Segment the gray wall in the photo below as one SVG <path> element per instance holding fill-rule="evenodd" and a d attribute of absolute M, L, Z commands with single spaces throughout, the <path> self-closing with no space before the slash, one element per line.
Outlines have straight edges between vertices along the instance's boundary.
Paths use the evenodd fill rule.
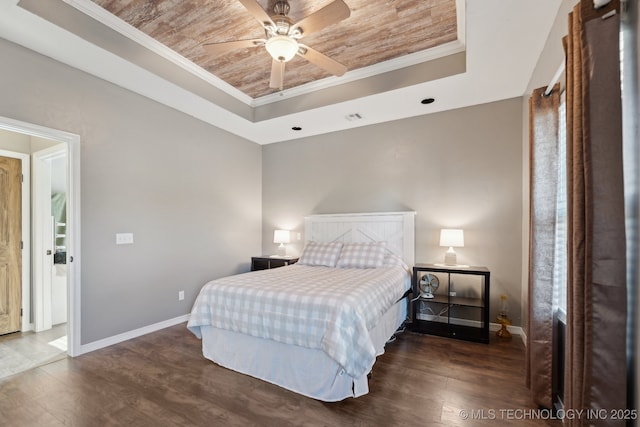
<path fill-rule="evenodd" d="M 496 316 L 500 294 L 507 294 L 514 324 L 520 325 L 522 222 L 522 103 L 520 98 L 397 121 L 293 141 L 266 145 L 263 149 L 263 254 L 275 253 L 277 247 L 272 242 L 273 228 L 286 228 L 302 232 L 304 215 L 320 213 L 416 210 L 416 262 L 442 262 L 446 248 L 438 247 L 439 229 L 457 227 L 465 229 L 465 247 L 457 250 L 459 263 L 487 266 L 491 271 L 491 318 Z M 291 255 L 301 250 L 302 242 L 294 242 L 289 249 Z"/>
<path fill-rule="evenodd" d="M 260 252 L 261 226 L 261 147 L 138 95 L 0 39 L 0 90 L 0 115 L 81 135 L 82 292 L 82 319 L 81 342 L 85 344 L 188 313 L 199 289 L 209 279 L 248 270 L 250 256 Z M 115 246 L 116 232 L 133 232 L 135 241 L 133 245 Z M 177 298 L 179 290 L 185 290 L 185 301 L 179 302 Z"/>

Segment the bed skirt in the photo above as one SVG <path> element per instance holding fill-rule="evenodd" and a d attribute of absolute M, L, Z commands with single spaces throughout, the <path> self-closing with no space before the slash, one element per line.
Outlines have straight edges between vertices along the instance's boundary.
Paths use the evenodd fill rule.
<path fill-rule="evenodd" d="M 369 392 L 367 375 L 357 378 L 353 378 L 346 374 L 342 368 L 322 350 L 305 348 L 208 326 L 201 326 L 203 353 L 204 357 L 224 367 L 268 382 L 311 398 L 329 402 L 342 400 L 349 397 L 359 397 Z M 386 342 L 407 318 L 407 303 L 404 298 L 389 309 L 370 333 L 377 356 L 383 354 Z"/>

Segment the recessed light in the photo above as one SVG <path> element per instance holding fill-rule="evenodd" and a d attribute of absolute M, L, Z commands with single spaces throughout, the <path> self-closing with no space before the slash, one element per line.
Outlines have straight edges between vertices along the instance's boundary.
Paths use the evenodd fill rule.
<path fill-rule="evenodd" d="M 423 104 L 430 104 L 434 102 L 436 100 L 433 98 L 424 98 L 426 99 L 422 99 L 421 102 Z"/>
<path fill-rule="evenodd" d="M 299 131 L 303 129 L 302 128 L 298 126 L 293 126 L 291 129 L 295 131 Z"/>

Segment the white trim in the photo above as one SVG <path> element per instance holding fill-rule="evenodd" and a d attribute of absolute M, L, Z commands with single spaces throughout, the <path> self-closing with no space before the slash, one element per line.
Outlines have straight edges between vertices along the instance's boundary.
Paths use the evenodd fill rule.
<path fill-rule="evenodd" d="M 456 8 L 457 30 L 457 39 L 462 45 L 466 50 L 466 0 L 456 0 Z"/>
<path fill-rule="evenodd" d="M 148 49 L 158 55 L 225 92 L 242 102 L 248 105 L 252 104 L 252 98 L 204 69 L 136 28 L 119 18 L 115 15 L 110 13 L 95 3 L 89 0 L 62 0 L 79 11 L 103 24 L 136 43 Z"/>
<path fill-rule="evenodd" d="M 94 351 L 132 339 L 151 333 L 189 321 L 189 314 L 180 316 L 150 325 L 126 332 L 90 343 L 81 345 L 78 355 L 88 353 Z"/>
<path fill-rule="evenodd" d="M 33 201 L 32 224 L 34 240 L 33 245 L 32 297 L 33 303 L 33 317 L 36 332 L 40 332 L 51 328 L 51 293 L 52 267 L 46 258 L 46 250 L 53 251 L 52 242 L 50 212 L 51 212 L 50 191 L 50 164 L 40 157 L 40 153 L 34 153 L 32 158 L 33 166 Z M 49 149 L 45 149 L 44 157 Z"/>
<path fill-rule="evenodd" d="M 80 214 L 80 136 L 74 134 L 0 116 L 0 129 L 67 143 L 68 156 L 68 185 L 67 208 L 68 260 L 73 256 L 74 261 L 68 263 L 68 282 L 69 286 L 68 303 L 69 314 L 67 325 L 68 348 L 67 355 L 76 356 L 80 347 L 81 319 L 81 307 L 80 256 L 81 250 L 80 245 L 81 239 Z"/>
<path fill-rule="evenodd" d="M 460 318 L 450 318 L 448 321 L 452 324 L 472 327 L 480 329 L 482 326 L 482 322 L 476 320 Z M 416 317 L 421 320 L 436 322 L 447 323 L 447 320 L 444 316 L 431 315 L 426 313 L 417 313 Z M 507 330 L 513 335 L 520 336 L 522 339 L 525 346 L 526 346 L 526 334 L 522 327 L 518 326 L 508 325 Z M 489 323 L 489 332 L 496 332 L 501 329 L 502 325 L 497 323 Z"/>
<path fill-rule="evenodd" d="M 323 89 L 352 82 L 369 77 L 403 68 L 465 51 L 465 45 L 459 41 L 454 41 L 425 50 L 413 53 L 365 67 L 360 68 L 346 73 L 340 77 L 333 76 L 311 82 L 278 92 L 267 95 L 254 99 L 250 106 L 257 107 L 280 101 Z"/>
<path fill-rule="evenodd" d="M 526 336 L 522 327 L 518 326 L 509 325 L 508 327 L 507 325 L 507 330 L 513 335 Z M 490 332 L 496 332 L 501 329 L 502 325 L 497 323 L 490 323 L 489 328 Z"/>
<path fill-rule="evenodd" d="M 511 334 L 515 336 L 519 336 L 523 343 L 526 348 L 527 345 L 527 336 L 525 332 L 522 327 L 518 326 L 508 325 L 507 329 Z M 490 332 L 496 332 L 501 329 L 501 324 L 494 323 L 490 323 Z"/>
<path fill-rule="evenodd" d="M 67 183 L 67 267 L 69 289 L 68 302 L 68 324 L 69 356 L 77 356 L 81 345 L 81 225 L 81 181 L 80 183 L 81 173 L 80 137 L 75 134 L 73 139 L 69 141 L 67 165 L 68 176 Z"/>
<path fill-rule="evenodd" d="M 525 330 L 521 328 L 520 329 L 520 335 L 522 339 L 524 346 L 527 347 L 527 342 L 528 338 Z"/>
<path fill-rule="evenodd" d="M 23 245 L 22 249 L 21 294 L 21 306 L 22 310 L 21 331 L 28 331 L 33 329 L 33 325 L 30 321 L 31 315 L 31 306 L 30 302 L 31 292 L 31 226 L 30 217 L 31 203 L 30 154 L 8 151 L 0 149 L 0 156 L 20 159 L 23 179 L 22 186 L 21 209 L 22 207 L 22 241 Z"/>
<path fill-rule="evenodd" d="M 416 315 L 417 319 L 434 322 L 446 323 L 448 322 L 455 325 L 466 326 L 472 327 L 480 329 L 482 326 L 482 322 L 477 320 L 461 318 L 452 317 L 448 319 L 444 316 L 433 315 L 426 313 L 417 313 Z M 524 335 L 523 327 L 510 325 L 506 329 L 514 335 Z M 501 324 L 489 322 L 489 332 L 496 332 L 502 328 Z"/>

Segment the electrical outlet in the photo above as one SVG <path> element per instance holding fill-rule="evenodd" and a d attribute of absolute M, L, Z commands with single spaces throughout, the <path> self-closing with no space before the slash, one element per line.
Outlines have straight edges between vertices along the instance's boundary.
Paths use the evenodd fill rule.
<path fill-rule="evenodd" d="M 134 242 L 133 233 L 116 233 L 116 243 L 117 245 L 128 244 L 133 244 Z"/>
<path fill-rule="evenodd" d="M 454 291 L 450 291 L 449 294 L 449 296 L 455 297 L 456 296 L 456 292 Z"/>
<path fill-rule="evenodd" d="M 180 301 L 184 300 L 185 294 L 184 296 L 184 291 L 179 291 L 178 296 L 178 300 Z"/>

